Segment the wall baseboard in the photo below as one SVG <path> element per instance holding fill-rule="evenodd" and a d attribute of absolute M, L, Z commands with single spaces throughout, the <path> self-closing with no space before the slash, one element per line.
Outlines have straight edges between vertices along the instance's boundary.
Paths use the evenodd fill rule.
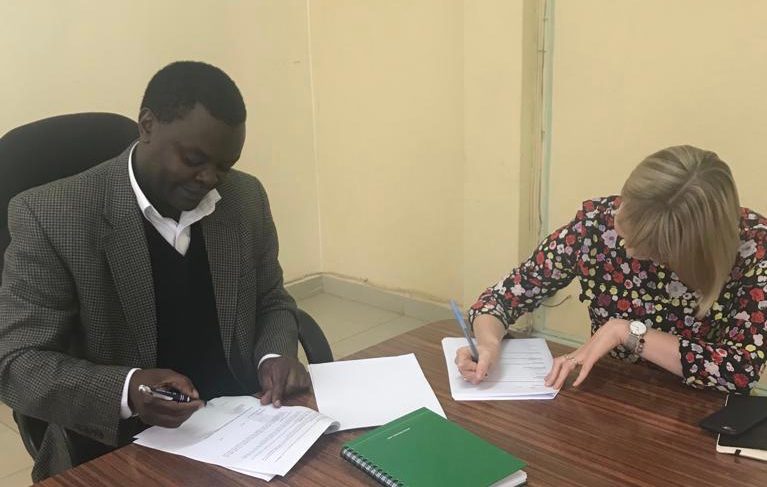
<path fill-rule="evenodd" d="M 303 278 L 285 285 L 286 290 L 298 301 L 323 293 L 333 295 L 348 300 L 357 302 L 414 318 L 428 323 L 452 318 L 452 314 L 446 303 L 440 303 L 389 290 L 381 289 L 362 282 L 350 279 L 345 279 L 337 276 L 320 273 Z"/>
<path fill-rule="evenodd" d="M 531 337 L 538 337 L 560 344 L 576 348 L 581 346 L 583 342 L 581 338 L 559 335 L 550 333 L 545 330 L 533 330 Z"/>
<path fill-rule="evenodd" d="M 322 276 L 318 274 L 312 275 L 285 284 L 285 288 L 290 295 L 297 301 L 309 298 L 323 292 Z"/>

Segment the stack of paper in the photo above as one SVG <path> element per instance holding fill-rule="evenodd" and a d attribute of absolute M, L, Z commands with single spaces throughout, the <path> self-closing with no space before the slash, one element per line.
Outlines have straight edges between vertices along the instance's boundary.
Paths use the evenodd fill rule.
<path fill-rule="evenodd" d="M 425 407 L 445 418 L 444 412 L 422 371 L 414 354 L 398 356 L 344 361 L 319 364 L 310 364 L 309 369 L 318 409 L 322 413 L 339 421 L 341 430 L 382 425 L 419 408 Z"/>
<path fill-rule="evenodd" d="M 544 339 L 538 338 L 503 340 L 498 364 L 494 365 L 486 378 L 479 384 L 475 385 L 463 379 L 454 361 L 457 349 L 467 345 L 466 339 L 449 337 L 442 340 L 442 344 L 447 366 L 452 397 L 456 400 L 513 400 L 536 399 L 553 399 L 559 390 L 544 386 L 544 379 L 553 366 L 553 358 Z"/>
<path fill-rule="evenodd" d="M 271 405 L 262 406 L 259 400 L 251 396 L 221 397 L 209 401 L 205 407 L 197 411 L 176 430 L 154 426 L 136 436 L 136 444 L 180 455 L 200 461 L 222 466 L 241 473 L 269 481 L 276 475 L 284 475 L 288 472 L 323 433 L 337 430 L 338 423 L 311 409 L 300 407 L 287 407 L 275 408 Z"/>

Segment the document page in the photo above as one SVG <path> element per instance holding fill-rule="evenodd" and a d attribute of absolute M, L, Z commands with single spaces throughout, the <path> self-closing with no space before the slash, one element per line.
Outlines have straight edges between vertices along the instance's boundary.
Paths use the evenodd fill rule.
<path fill-rule="evenodd" d="M 314 410 L 300 406 L 275 408 L 271 405 L 261 406 L 259 399 L 249 396 L 219 398 L 209 401 L 205 407 L 195 413 L 176 430 L 154 426 L 137 435 L 135 443 L 197 460 L 222 466 L 253 476 L 270 480 L 273 475 L 285 475 L 324 432 L 337 428 L 338 423 Z"/>
<path fill-rule="evenodd" d="M 369 359 L 341 361 L 319 364 L 310 364 L 309 368 L 318 409 L 322 413 L 339 421 L 341 430 L 382 425 L 421 407 L 426 407 L 445 418 L 445 414 L 425 376 L 414 354 Z"/>
<path fill-rule="evenodd" d="M 559 391 L 544 385 L 544 379 L 553 365 L 553 358 L 544 339 L 540 338 L 517 339 L 503 340 L 499 361 L 484 381 L 476 385 L 464 380 L 454 362 L 456 351 L 467 344 L 465 338 L 447 337 L 442 340 L 452 395 L 455 400 L 492 400 L 553 399 Z"/>

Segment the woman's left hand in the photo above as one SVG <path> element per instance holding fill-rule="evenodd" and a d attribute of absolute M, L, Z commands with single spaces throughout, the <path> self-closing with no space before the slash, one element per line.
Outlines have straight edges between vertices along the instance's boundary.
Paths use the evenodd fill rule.
<path fill-rule="evenodd" d="M 624 343 L 629 333 L 629 322 L 621 319 L 611 319 L 599 328 L 584 345 L 573 352 L 555 358 L 550 372 L 545 378 L 545 385 L 557 389 L 561 389 L 570 373 L 579 365 L 580 371 L 572 386 L 578 387 L 588 375 L 595 363 L 612 349 Z"/>

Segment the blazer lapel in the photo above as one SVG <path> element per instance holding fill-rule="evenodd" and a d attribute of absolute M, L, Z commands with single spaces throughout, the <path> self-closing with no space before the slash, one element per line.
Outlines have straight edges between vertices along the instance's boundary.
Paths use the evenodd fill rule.
<path fill-rule="evenodd" d="M 227 361 L 229 361 L 232 340 L 235 326 L 237 307 L 238 283 L 238 272 L 240 261 L 240 246 L 237 219 L 230 217 L 230 213 L 226 203 L 223 198 L 219 202 L 215 211 L 201 221 L 211 275 L 224 351 Z"/>
<path fill-rule="evenodd" d="M 111 185 L 107 190 L 107 195 L 104 215 L 109 224 L 102 236 L 106 256 L 129 329 L 132 331 L 142 361 L 141 366 L 148 368 L 156 366 L 157 328 L 154 289 L 149 253 L 142 219 L 128 175 L 128 149 L 114 160 Z"/>

